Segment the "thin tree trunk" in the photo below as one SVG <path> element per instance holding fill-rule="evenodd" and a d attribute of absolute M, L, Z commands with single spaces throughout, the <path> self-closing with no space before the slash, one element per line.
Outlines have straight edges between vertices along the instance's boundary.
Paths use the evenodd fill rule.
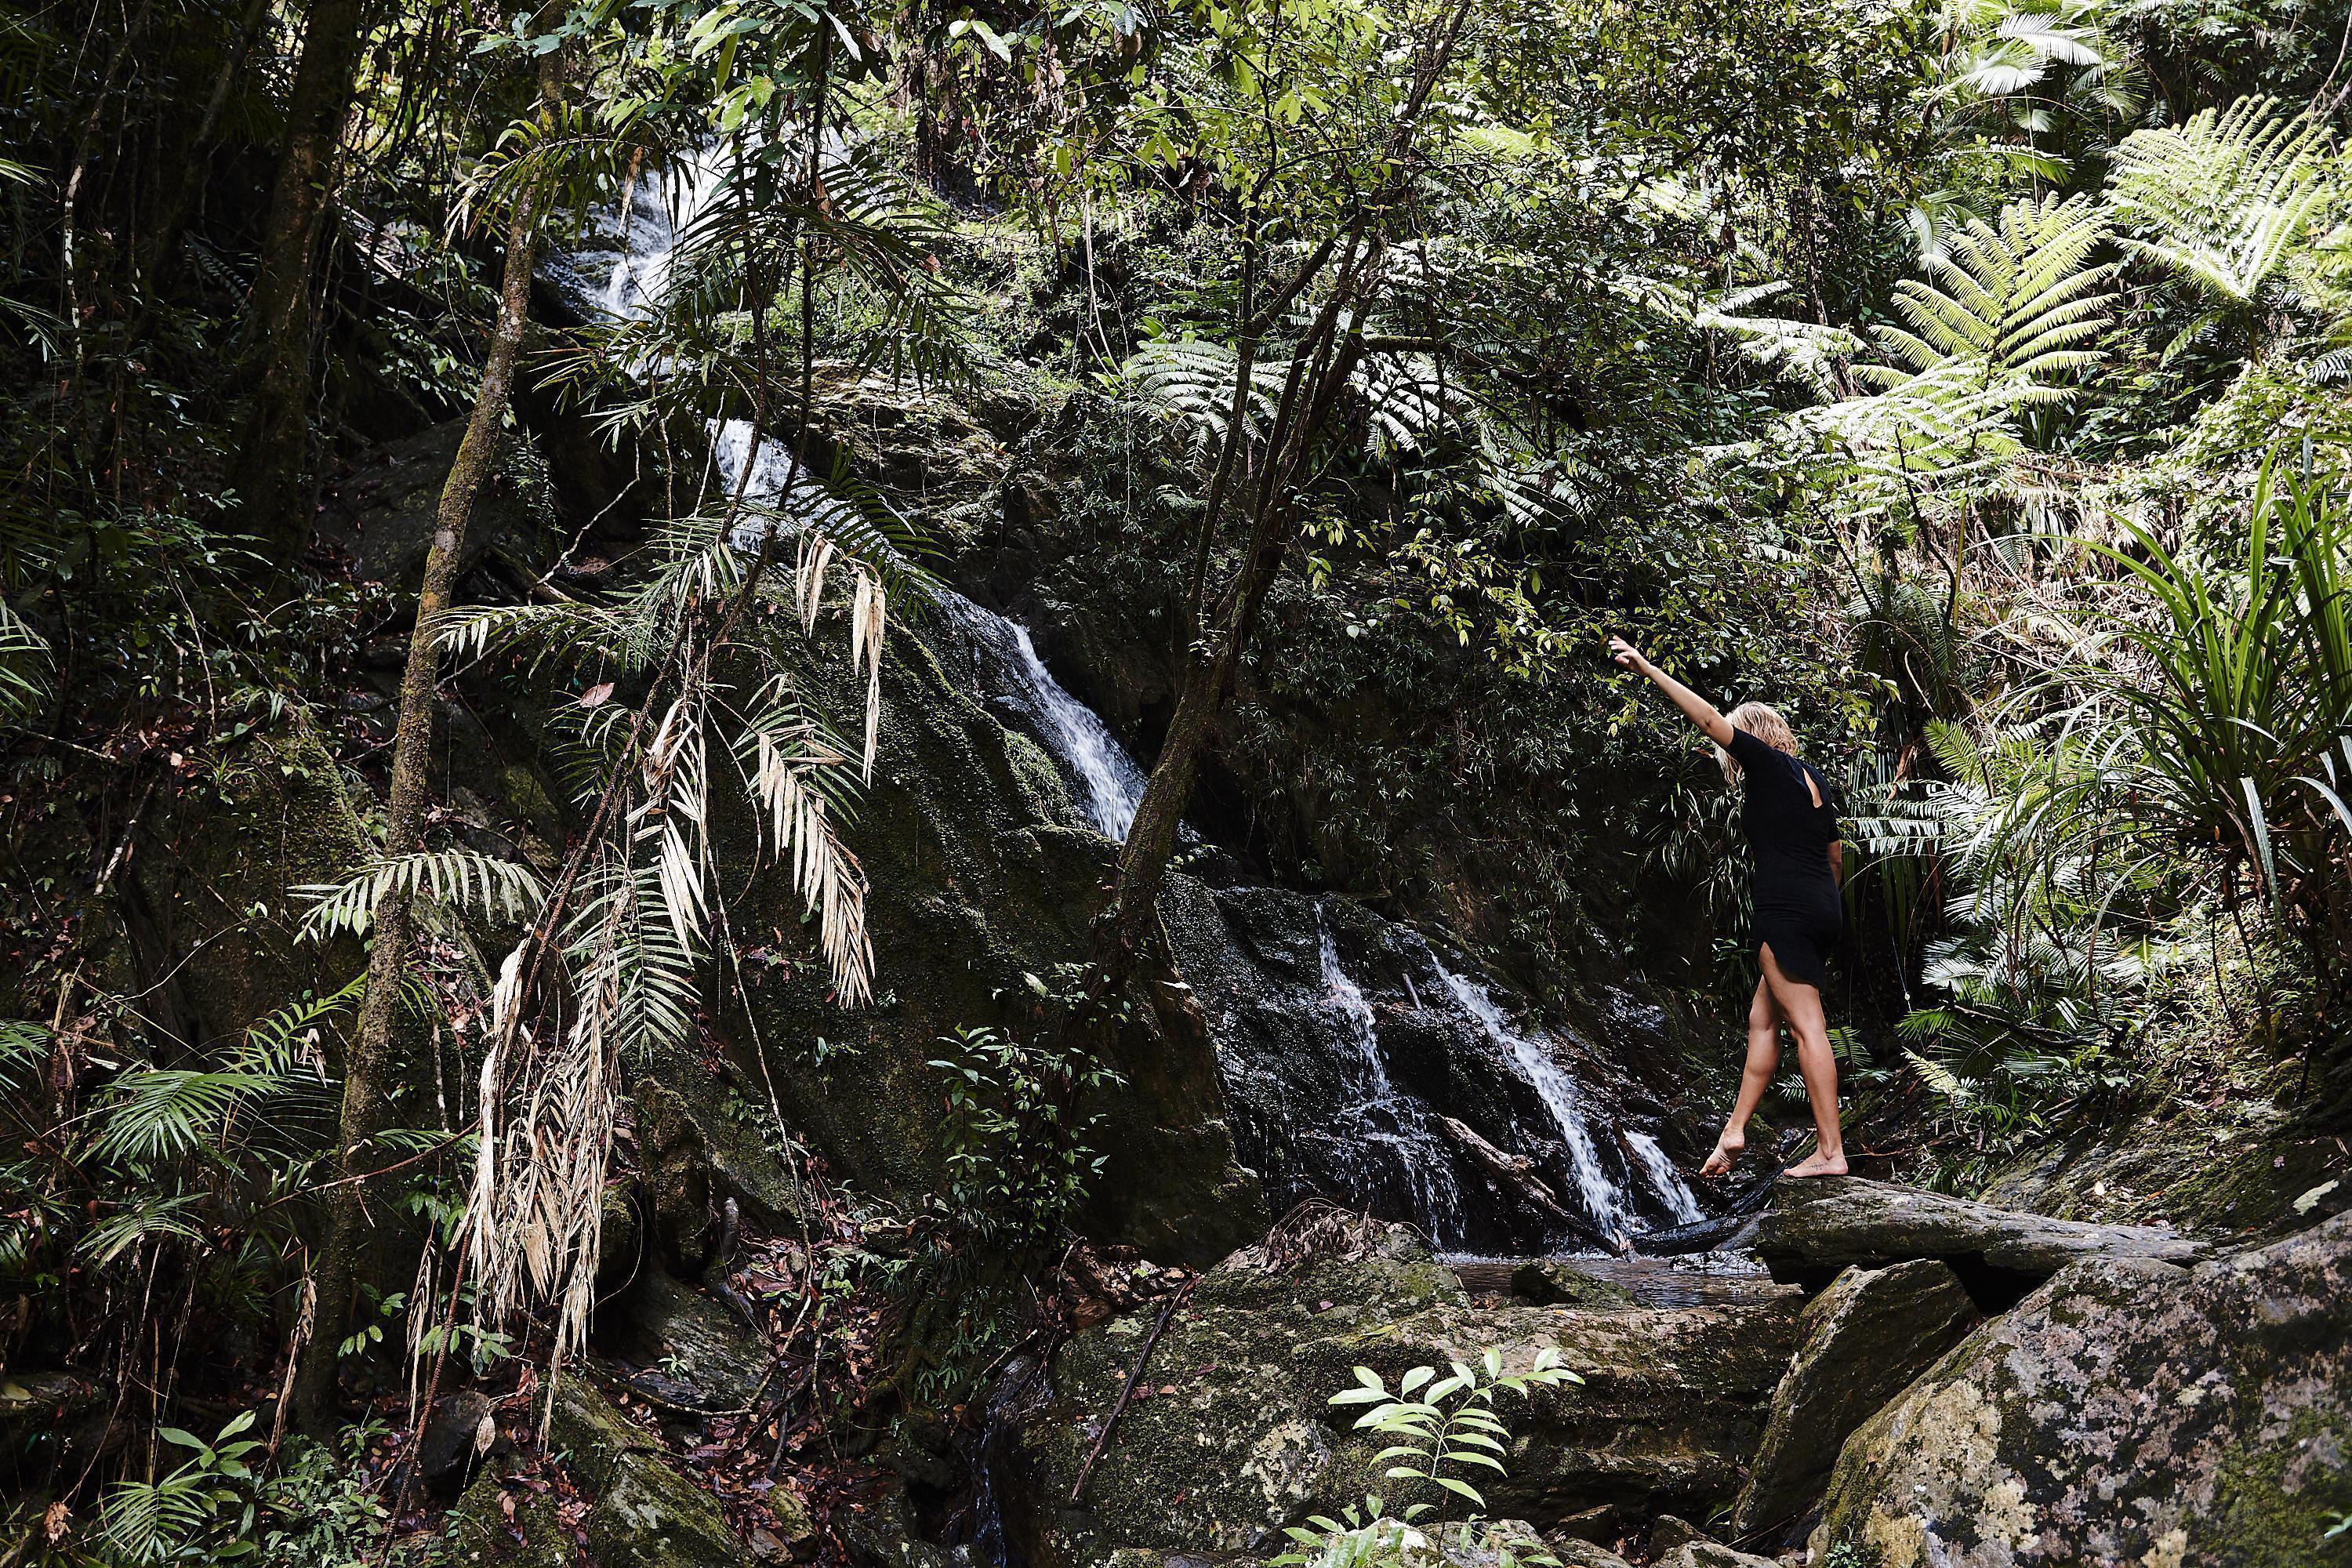
<path fill-rule="evenodd" d="M 1121 854 L 1118 882 L 1096 942 L 1097 984 L 1108 992 L 1124 984 L 1152 925 L 1181 818 L 1190 801 L 1207 746 L 1285 553 L 1306 468 L 1362 352 L 1363 310 L 1348 311 L 1365 279 L 1375 275 L 1385 247 L 1349 235 L 1349 254 L 1331 297 L 1298 352 L 1268 436 L 1266 459 L 1244 554 L 1220 596 L 1212 629 L 1191 642 L 1176 708 Z M 1246 355 L 1239 370 L 1249 374 Z"/>
<path fill-rule="evenodd" d="M 1387 243 L 1378 225 L 1406 192 L 1406 168 L 1431 95 L 1449 63 L 1468 16 L 1465 4 L 1457 5 L 1424 50 L 1387 151 L 1391 180 L 1349 223 L 1328 236 L 1292 280 L 1243 331 L 1234 412 L 1245 409 L 1257 336 L 1306 289 L 1335 252 L 1344 256 L 1331 294 L 1294 357 L 1266 440 L 1245 551 L 1219 596 L 1214 616 L 1202 615 L 1197 595 L 1183 607 L 1196 631 L 1189 644 L 1175 710 L 1120 857 L 1118 883 L 1094 934 L 1092 989 L 1098 997 L 1122 990 L 1151 932 L 1182 814 L 1189 805 L 1212 736 L 1281 563 L 1312 455 L 1364 350 L 1363 325 L 1379 291 Z M 1238 428 L 1229 426 L 1199 545 L 1204 556 L 1231 471 Z"/>
<path fill-rule="evenodd" d="M 426 777 L 437 686 L 439 618 L 447 607 L 475 504 L 495 458 L 528 318 L 530 289 L 538 242 L 538 193 L 527 184 L 519 194 L 508 226 L 499 310 L 477 400 L 439 500 L 402 684 L 388 798 L 385 856 L 399 857 L 418 852 L 428 799 Z M 398 888 L 388 890 L 372 912 L 373 940 L 367 981 L 344 1068 L 337 1170 L 317 1272 L 316 1325 L 297 1391 L 298 1412 L 305 1430 L 320 1431 L 331 1423 L 337 1398 L 338 1346 L 347 1331 L 367 1228 L 365 1200 L 366 1142 L 383 1127 L 402 982 L 410 962 L 414 925 L 411 896 Z M 562 50 L 541 57 L 539 82 L 541 118 L 551 121 L 561 96 Z"/>
<path fill-rule="evenodd" d="M 251 303 L 251 325 L 259 348 L 255 395 L 235 480 L 246 524 L 286 566 L 307 542 L 310 528 L 303 503 L 313 384 L 315 270 L 336 177 L 342 128 L 350 107 L 363 37 L 366 0 L 313 0 L 288 110 L 287 122 Z"/>
<path fill-rule="evenodd" d="M 250 0 L 231 39 L 195 131 L 185 149 L 185 163 L 169 204 L 146 249 L 143 267 L 145 289 L 151 296 L 162 292 L 176 269 L 180 239 L 202 194 L 210 168 L 210 151 L 221 120 L 269 9 L 269 0 Z"/>

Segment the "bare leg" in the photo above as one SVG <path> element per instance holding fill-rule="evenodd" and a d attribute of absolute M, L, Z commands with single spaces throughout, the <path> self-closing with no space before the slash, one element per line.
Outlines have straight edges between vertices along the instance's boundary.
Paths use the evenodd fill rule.
<path fill-rule="evenodd" d="M 1759 949 L 1767 984 L 1797 1043 L 1800 1065 L 1816 1123 L 1818 1143 L 1814 1154 L 1783 1173 L 1795 1178 L 1847 1173 L 1839 1114 L 1836 1063 L 1828 1037 L 1818 988 L 1787 977 L 1767 945 Z"/>
<path fill-rule="evenodd" d="M 1779 1031 L 1781 1019 L 1766 982 L 1759 978 L 1748 1018 L 1748 1047 L 1741 1085 L 1734 1107 L 1715 1148 L 1699 1172 L 1702 1177 L 1718 1177 L 1727 1173 L 1745 1150 L 1745 1129 L 1779 1067 L 1780 1056 Z"/>

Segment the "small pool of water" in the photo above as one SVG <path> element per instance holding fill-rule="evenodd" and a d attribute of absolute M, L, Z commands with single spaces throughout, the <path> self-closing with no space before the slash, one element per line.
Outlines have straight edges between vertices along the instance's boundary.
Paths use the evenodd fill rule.
<path fill-rule="evenodd" d="M 1622 1286 L 1643 1306 L 1655 1308 L 1759 1304 L 1801 1296 L 1800 1287 L 1776 1283 L 1751 1253 L 1719 1251 L 1674 1257 L 1615 1256 L 1605 1254 L 1559 1255 L 1557 1259 L 1593 1277 Z M 1451 1268 L 1470 1268 L 1472 1289 L 1501 1289 L 1505 1273 L 1489 1285 L 1489 1279 L 1528 1259 L 1448 1254 L 1439 1259 Z"/>

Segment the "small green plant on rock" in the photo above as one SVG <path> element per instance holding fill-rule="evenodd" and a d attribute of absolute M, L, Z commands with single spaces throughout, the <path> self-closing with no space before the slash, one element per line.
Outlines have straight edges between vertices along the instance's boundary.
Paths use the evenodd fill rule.
<path fill-rule="evenodd" d="M 1088 1092 L 1119 1084 L 1120 1075 L 1100 1063 L 1042 1044 L 1025 1044 L 1003 1030 L 986 1026 L 962 1027 L 940 1041 L 947 1053 L 929 1064 L 944 1079 L 948 1110 L 947 1141 L 951 1195 L 958 1209 L 982 1228 L 1043 1244 L 1059 1237 L 1106 1160 L 1089 1142 L 1100 1115 L 1079 1116 L 1074 1108 Z"/>
<path fill-rule="evenodd" d="M 1485 1499 L 1465 1473 L 1474 1468 L 1504 1474 L 1508 1428 L 1494 1408 L 1497 1394 L 1582 1382 L 1548 1346 L 1525 1373 L 1505 1373 L 1500 1351 L 1488 1348 L 1475 1363 L 1454 1362 L 1444 1371 L 1423 1365 L 1405 1373 L 1393 1391 L 1370 1367 L 1356 1367 L 1357 1384 L 1332 1396 L 1331 1405 L 1371 1406 L 1354 1423 L 1357 1429 L 1392 1439 L 1374 1459 L 1388 1466 L 1383 1476 L 1420 1491 L 1432 1485 L 1467 1501 L 1474 1512 L 1466 1519 L 1424 1524 L 1441 1505 L 1420 1498 L 1392 1514 L 1381 1495 L 1367 1494 L 1360 1504 L 1343 1509 L 1338 1518 L 1314 1516 L 1307 1526 L 1286 1529 L 1297 1549 L 1273 1560 L 1272 1568 L 1347 1568 L 1359 1564 L 1421 1564 L 1491 1550 L 1498 1568 L 1558 1563 L 1548 1552 L 1519 1552 L 1507 1539 L 1483 1538 Z"/>

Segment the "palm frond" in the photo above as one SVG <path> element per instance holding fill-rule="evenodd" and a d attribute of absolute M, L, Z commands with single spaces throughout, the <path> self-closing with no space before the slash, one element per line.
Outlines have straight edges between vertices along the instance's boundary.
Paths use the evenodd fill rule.
<path fill-rule="evenodd" d="M 520 920 L 530 912 L 546 895 L 542 882 L 530 867 L 460 847 L 373 859 L 341 883 L 301 885 L 293 891 L 311 901 L 299 928 L 302 935 L 317 940 L 339 933 L 365 934 L 382 900 L 394 895 L 412 900 L 424 896 L 441 908 L 500 921 Z"/>

